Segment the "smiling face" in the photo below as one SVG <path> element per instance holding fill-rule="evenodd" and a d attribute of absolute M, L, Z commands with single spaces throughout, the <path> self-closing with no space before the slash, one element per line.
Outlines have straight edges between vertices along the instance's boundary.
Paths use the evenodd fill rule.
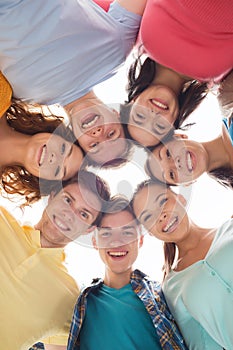
<path fill-rule="evenodd" d="M 118 158 L 125 150 L 127 146 L 122 125 L 121 125 L 118 113 L 116 111 L 109 108 L 103 104 L 91 101 L 85 101 L 85 103 L 77 104 L 71 111 L 71 123 L 74 134 L 83 150 L 87 153 L 89 157 L 98 163 L 104 163 L 115 158 Z"/>
<path fill-rule="evenodd" d="M 133 215 L 127 211 L 122 211 L 117 213 L 104 215 L 99 229 L 97 235 L 93 239 L 94 248 L 98 249 L 100 256 L 106 267 L 110 276 L 119 275 L 128 275 L 132 270 L 132 266 L 138 255 L 139 249 L 142 244 L 143 239 L 139 232 L 139 227 L 135 221 Z"/>
<path fill-rule="evenodd" d="M 43 213 L 43 215 L 39 227 L 43 240 L 47 241 L 50 247 L 62 247 L 82 234 L 87 233 L 94 228 L 90 227 L 97 217 L 101 208 L 101 204 L 96 194 L 90 191 L 86 188 L 76 183 L 72 183 L 67 186 L 55 196 L 51 196 L 48 205 Z"/>
<path fill-rule="evenodd" d="M 171 184 L 186 184 L 192 182 L 205 172 L 208 170 L 208 155 L 203 145 L 195 141 L 176 139 L 175 136 L 172 140 L 155 148 L 149 156 L 147 161 L 146 170 L 149 175 L 153 176 L 159 180 Z"/>
<path fill-rule="evenodd" d="M 29 139 L 25 152 L 24 166 L 30 173 L 36 176 L 44 179 L 53 180 L 63 180 L 71 178 L 80 168 L 83 157 L 81 149 L 77 146 L 67 141 L 61 137 L 53 134 L 47 133 L 37 133 L 39 134 L 32 135 Z"/>
<path fill-rule="evenodd" d="M 161 184 L 151 184 L 139 190 L 135 196 L 133 206 L 135 214 L 141 223 L 148 231 L 151 234 L 157 238 L 165 242 L 177 242 L 183 239 L 189 228 L 189 222 L 185 208 L 186 200 L 180 195 L 176 194 Z"/>
<path fill-rule="evenodd" d="M 134 139 L 144 146 L 148 146 L 157 145 L 173 128 L 174 121 L 176 120 L 179 111 L 177 97 L 171 89 L 165 86 L 159 85 L 153 85 L 144 90 L 134 101 L 130 114 L 128 124 L 128 130 L 132 138 Z"/>

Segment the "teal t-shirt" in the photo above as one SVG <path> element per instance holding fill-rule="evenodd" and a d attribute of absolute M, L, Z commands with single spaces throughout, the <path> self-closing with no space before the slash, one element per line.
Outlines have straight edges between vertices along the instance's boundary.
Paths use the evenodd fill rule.
<path fill-rule="evenodd" d="M 233 317 L 232 313 L 233 307 L 233 274 L 232 270 L 233 252 L 233 218 L 222 225 L 216 232 L 215 237 L 205 258 L 178 272 L 172 271 L 169 273 L 163 286 L 163 290 L 169 307 L 176 320 L 190 350 L 212 350 L 233 349 Z"/>
<path fill-rule="evenodd" d="M 80 334 L 80 350 L 87 350 L 98 349 L 105 350 L 120 350 L 140 350 L 144 349 L 149 350 L 154 350 L 161 349 L 160 343 L 153 323 L 143 303 L 134 292 L 129 284 L 120 289 L 114 289 L 104 285 L 94 293 L 88 294 L 86 312 Z"/>

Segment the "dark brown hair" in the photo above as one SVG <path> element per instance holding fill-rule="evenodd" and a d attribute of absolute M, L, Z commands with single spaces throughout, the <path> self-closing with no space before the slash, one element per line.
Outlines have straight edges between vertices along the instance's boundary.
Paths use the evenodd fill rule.
<path fill-rule="evenodd" d="M 233 189 L 233 169 L 229 166 L 224 166 L 212 170 L 209 172 L 208 173 L 209 176 L 215 180 L 221 185 L 227 188 Z"/>
<path fill-rule="evenodd" d="M 68 141 L 74 142 L 75 138 L 71 130 L 64 124 L 64 117 L 53 114 L 48 107 L 35 104 L 35 105 L 25 103 L 12 98 L 12 103 L 5 115 L 8 125 L 18 132 L 29 135 L 33 135 L 37 133 L 53 133 L 62 137 Z M 25 197 L 25 205 L 31 204 L 41 198 L 41 196 L 50 194 L 56 184 L 56 181 L 48 180 L 42 180 L 28 172 L 24 167 L 17 165 L 12 165 L 10 166 L 2 166 L 0 170 L 0 176 L 1 186 L 6 193 L 12 195 L 18 194 Z"/>

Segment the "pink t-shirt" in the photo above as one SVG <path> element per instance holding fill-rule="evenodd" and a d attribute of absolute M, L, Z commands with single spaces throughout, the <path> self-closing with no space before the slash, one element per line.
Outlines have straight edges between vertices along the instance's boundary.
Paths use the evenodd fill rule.
<path fill-rule="evenodd" d="M 202 81 L 213 81 L 217 82 L 233 68 L 233 0 L 148 0 L 141 24 L 139 36 L 139 43 L 143 44 L 145 52 L 155 61 L 176 71 Z"/>

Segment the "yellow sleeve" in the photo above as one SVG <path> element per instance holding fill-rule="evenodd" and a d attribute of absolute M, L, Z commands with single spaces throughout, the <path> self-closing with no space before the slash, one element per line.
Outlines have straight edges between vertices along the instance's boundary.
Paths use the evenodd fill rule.
<path fill-rule="evenodd" d="M 44 344 L 61 345 L 67 345 L 68 340 L 68 336 L 66 335 L 59 335 L 57 336 L 52 336 L 48 338 L 42 340 L 42 341 Z"/>

